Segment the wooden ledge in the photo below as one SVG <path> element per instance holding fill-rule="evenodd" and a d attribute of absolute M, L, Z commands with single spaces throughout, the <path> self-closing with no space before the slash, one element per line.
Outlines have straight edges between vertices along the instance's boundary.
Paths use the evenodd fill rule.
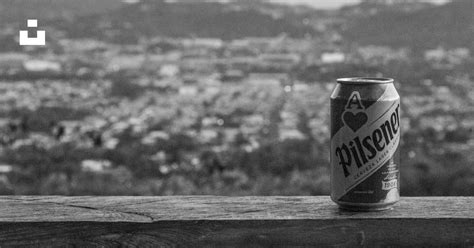
<path fill-rule="evenodd" d="M 449 246 L 474 247 L 474 197 L 420 197 L 404 198 L 391 210 L 380 212 L 347 212 L 339 210 L 329 198 L 324 196 L 310 197 L 228 197 L 206 196 L 138 197 L 72 197 L 50 196 L 1 196 L 0 201 L 0 246 L 90 246 L 113 247 L 125 245 L 130 246 L 172 247 L 176 246 L 191 247 L 201 246 L 220 247 L 224 246 L 243 247 L 334 246 L 343 247 L 402 246 Z"/>

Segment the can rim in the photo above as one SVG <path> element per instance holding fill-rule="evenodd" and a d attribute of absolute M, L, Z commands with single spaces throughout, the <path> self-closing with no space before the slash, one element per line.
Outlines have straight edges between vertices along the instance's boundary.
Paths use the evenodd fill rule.
<path fill-rule="evenodd" d="M 393 81 L 395 80 L 391 78 L 375 77 L 352 77 L 348 78 L 341 78 L 337 79 L 338 84 L 339 83 L 346 84 L 387 84 L 395 82 Z"/>

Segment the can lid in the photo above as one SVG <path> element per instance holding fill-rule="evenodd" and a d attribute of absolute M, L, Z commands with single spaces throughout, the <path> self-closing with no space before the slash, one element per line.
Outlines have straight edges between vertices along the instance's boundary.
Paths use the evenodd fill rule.
<path fill-rule="evenodd" d="M 395 79 L 389 78 L 367 77 L 353 77 L 351 78 L 341 78 L 337 79 L 337 82 L 343 84 L 386 84 L 393 83 Z"/>

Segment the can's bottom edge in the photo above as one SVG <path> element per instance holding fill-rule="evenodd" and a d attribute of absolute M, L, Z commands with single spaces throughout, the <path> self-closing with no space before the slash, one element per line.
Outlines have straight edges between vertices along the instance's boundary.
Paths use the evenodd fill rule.
<path fill-rule="evenodd" d="M 336 202 L 341 210 L 345 211 L 358 212 L 371 212 L 391 210 L 398 201 L 397 202 L 383 203 L 378 203 L 370 205 L 355 204 Z"/>

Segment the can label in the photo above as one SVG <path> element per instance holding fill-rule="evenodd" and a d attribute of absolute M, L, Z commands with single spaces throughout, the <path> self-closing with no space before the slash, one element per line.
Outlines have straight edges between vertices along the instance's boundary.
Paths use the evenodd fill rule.
<path fill-rule="evenodd" d="M 332 117 L 331 158 L 331 182 L 333 199 L 338 201 L 362 203 L 378 203 L 390 198 L 390 194 L 398 195 L 398 180 L 399 176 L 398 165 L 394 162 L 393 158 L 398 150 L 400 139 L 400 107 L 399 98 L 393 100 L 393 88 L 385 87 L 377 99 L 367 100 L 360 94 L 367 91 L 345 91 L 346 96 L 342 96 L 337 99 L 332 99 L 331 105 Z"/>

